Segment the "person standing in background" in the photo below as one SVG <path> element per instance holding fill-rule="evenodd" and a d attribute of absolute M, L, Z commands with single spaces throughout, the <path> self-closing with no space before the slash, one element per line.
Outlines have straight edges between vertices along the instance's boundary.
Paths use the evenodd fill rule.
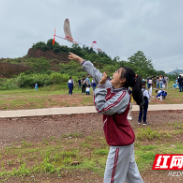
<path fill-rule="evenodd" d="M 82 94 L 85 93 L 86 89 L 86 79 L 84 75 L 81 83 L 82 83 Z"/>
<path fill-rule="evenodd" d="M 158 90 L 159 86 L 159 76 L 157 76 L 156 79 L 156 87 Z"/>
<path fill-rule="evenodd" d="M 165 74 L 164 80 L 165 78 L 165 89 L 168 89 L 168 85 L 169 79 Z"/>
<path fill-rule="evenodd" d="M 74 82 L 73 78 L 71 78 L 72 84 L 72 91 L 74 88 Z"/>
<path fill-rule="evenodd" d="M 149 79 L 150 79 L 148 74 L 146 81 L 147 79 L 147 88 L 149 88 Z"/>
<path fill-rule="evenodd" d="M 93 93 L 94 92 L 96 87 L 96 83 L 94 79 L 92 79 L 92 81 L 91 85 L 93 89 Z"/>
<path fill-rule="evenodd" d="M 79 78 L 78 83 L 78 90 L 81 89 L 81 78 Z"/>
<path fill-rule="evenodd" d="M 163 79 L 161 75 L 160 75 L 159 79 L 159 83 L 160 87 L 159 85 L 160 89 L 162 89 L 162 79 Z"/>
<path fill-rule="evenodd" d="M 152 78 L 150 78 L 149 80 L 148 87 L 149 85 L 149 89 L 152 85 Z"/>
<path fill-rule="evenodd" d="M 38 85 L 39 84 L 35 83 L 35 88 L 37 92 L 38 89 Z"/>
<path fill-rule="evenodd" d="M 155 88 L 156 88 L 156 77 L 153 76 L 152 81 L 152 87 Z"/>
<path fill-rule="evenodd" d="M 72 95 L 73 85 L 72 77 L 70 77 L 68 81 L 68 82 L 69 93 L 67 94 Z"/>
<path fill-rule="evenodd" d="M 183 78 L 180 74 L 178 79 L 179 87 L 180 92 L 183 92 Z"/>
<path fill-rule="evenodd" d="M 89 79 L 90 75 L 88 74 L 86 78 L 86 83 L 87 81 L 90 86 L 90 80 Z"/>

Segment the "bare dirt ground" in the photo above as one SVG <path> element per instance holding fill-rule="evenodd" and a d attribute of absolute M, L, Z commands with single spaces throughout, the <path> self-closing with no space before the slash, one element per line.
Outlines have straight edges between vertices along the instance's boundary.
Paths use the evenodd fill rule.
<path fill-rule="evenodd" d="M 30 142 L 34 144 L 38 143 L 45 139 L 49 138 L 53 136 L 56 138 L 68 134 L 77 133 L 81 133 L 85 136 L 90 135 L 93 131 L 100 132 L 103 137 L 102 120 L 102 115 L 98 114 L 86 114 L 84 115 L 63 115 L 46 117 L 34 118 L 27 118 L 5 119 L 0 119 L 0 148 L 4 148 L 11 145 L 16 142 L 17 144 L 24 140 Z M 58 176 L 50 175 L 39 175 L 36 177 L 37 181 L 35 181 L 29 177 L 24 179 L 18 178 L 11 178 L 6 182 L 13 182 L 11 183 L 22 182 L 30 182 L 53 183 L 57 183 L 61 182 L 68 183 L 101 182 L 103 181 L 103 178 L 89 171 L 80 172 L 73 174 L 72 173 L 62 179 L 58 179 Z M 155 128 L 164 126 L 166 130 L 166 124 L 172 122 L 179 122 L 183 123 L 183 118 L 182 111 L 160 111 L 158 112 L 148 112 L 148 119 L 149 127 L 155 127 Z M 154 171 L 150 168 L 146 171 L 141 173 L 144 183 L 178 183 L 183 182 L 183 177 L 176 177 L 168 176 L 169 172 L 167 171 Z M 132 115 L 134 119 L 130 122 L 135 132 L 139 128 L 147 128 L 137 124 L 137 119 L 138 113 L 133 111 Z M 179 134 L 172 137 L 171 142 L 183 142 L 183 135 Z M 144 138 L 144 140 L 144 144 L 153 143 Z"/>

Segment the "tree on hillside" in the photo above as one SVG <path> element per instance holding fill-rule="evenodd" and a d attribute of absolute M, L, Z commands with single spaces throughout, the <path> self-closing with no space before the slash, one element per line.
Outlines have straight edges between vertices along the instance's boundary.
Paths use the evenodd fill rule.
<path fill-rule="evenodd" d="M 144 77 L 148 75 L 151 70 L 151 73 L 153 69 L 154 69 L 152 64 L 152 60 L 147 58 L 142 51 L 139 51 L 133 55 L 132 56 L 128 58 L 129 62 L 129 66 L 130 66 L 134 69 L 136 73 L 142 75 Z"/>
<path fill-rule="evenodd" d="M 38 42 L 35 44 L 33 44 L 32 48 L 36 50 L 41 49 L 43 51 L 49 50 L 48 49 L 48 47 L 46 43 L 42 42 Z"/>
<path fill-rule="evenodd" d="M 160 70 L 156 71 L 157 75 L 165 75 L 166 74 L 163 70 Z"/>

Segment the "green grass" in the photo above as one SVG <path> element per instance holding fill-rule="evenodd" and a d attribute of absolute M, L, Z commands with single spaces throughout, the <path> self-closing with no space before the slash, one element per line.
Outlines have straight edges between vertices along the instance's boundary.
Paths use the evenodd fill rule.
<path fill-rule="evenodd" d="M 81 103 L 84 105 L 93 104 L 93 97 L 91 96 L 87 96 L 83 95 L 83 98 L 80 102 L 79 100 L 75 103 L 71 105 L 67 100 L 67 98 L 65 102 L 61 102 L 57 101 L 55 97 L 53 96 L 60 95 L 60 98 L 62 98 L 62 95 L 67 95 L 68 93 L 68 89 L 62 89 L 60 85 L 51 85 L 53 86 L 48 86 L 41 88 L 39 88 L 37 92 L 33 89 L 23 89 L 0 91 L 0 109 L 6 109 L 4 110 L 11 109 L 25 109 L 42 108 L 54 106 L 77 106 Z M 76 86 L 73 91 L 74 95 L 72 97 L 76 99 L 77 101 L 77 96 L 81 94 L 81 90 L 76 89 L 78 88 Z"/>
<path fill-rule="evenodd" d="M 10 177 L 14 176 L 21 177 L 29 176 L 35 174 L 53 174 L 59 177 L 64 175 L 67 176 L 68 171 L 72 174 L 76 171 L 91 171 L 102 177 L 104 173 L 107 158 L 109 150 L 109 147 L 106 142 L 102 132 L 95 132 L 89 136 L 76 132 L 78 133 L 66 134 L 59 138 L 53 136 L 47 139 L 43 139 L 41 143 L 34 144 L 22 140 L 21 144 L 15 143 L 12 146 L 0 149 L 0 179 L 6 180 Z M 136 136 L 135 147 L 135 158 L 140 172 L 145 172 L 152 168 L 152 166 L 156 154 L 181 154 L 183 150 L 183 145 L 180 141 L 175 143 L 174 133 L 183 134 L 183 124 L 179 122 L 168 122 L 166 128 L 162 126 L 146 127 L 139 127 L 135 132 Z M 76 161 L 80 163 L 73 165 L 72 163 Z M 178 133 L 177 132 L 177 127 L 180 128 Z M 146 140 L 149 142 L 147 146 Z"/>
<path fill-rule="evenodd" d="M 40 87 L 37 92 L 33 89 L 27 89 L 5 90 L 0 90 L 0 109 L 2 110 L 15 109 L 25 109 L 42 108 L 56 106 L 65 107 L 74 106 L 78 106 L 82 105 L 85 106 L 90 105 L 88 106 L 93 105 L 93 99 L 92 92 L 90 96 L 82 95 L 81 94 L 81 90 L 78 90 L 76 85 L 73 91 L 74 95 L 71 97 L 73 98 L 75 102 L 71 104 L 67 99 L 64 101 L 60 102 L 55 98 L 53 97 L 57 95 L 57 98 L 60 94 L 60 98 L 63 98 L 62 94 L 63 95 L 67 95 L 68 93 L 68 89 L 63 89 L 63 85 L 52 85 L 50 86 Z M 165 100 L 164 100 L 160 103 L 165 104 L 176 104 L 183 103 L 183 100 L 182 93 L 180 93 L 178 89 L 167 89 L 168 95 Z M 150 104 L 158 104 L 159 100 L 152 100 Z M 172 86 L 173 82 L 172 80 L 169 84 L 169 87 Z M 153 96 L 156 96 L 155 91 L 153 88 Z M 79 100 L 78 96 L 79 94 L 80 98 Z"/>

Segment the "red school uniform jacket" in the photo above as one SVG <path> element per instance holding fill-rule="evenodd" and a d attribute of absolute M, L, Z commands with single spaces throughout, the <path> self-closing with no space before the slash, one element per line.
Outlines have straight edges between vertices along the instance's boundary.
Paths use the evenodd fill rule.
<path fill-rule="evenodd" d="M 133 143 L 135 139 L 135 136 L 133 130 L 130 125 L 127 119 L 128 111 L 129 111 L 130 99 L 130 95 L 127 88 L 121 87 L 123 88 L 113 89 L 112 85 L 108 79 L 105 85 L 98 85 L 97 88 L 94 93 L 94 101 L 95 107 L 98 113 L 102 113 L 103 115 L 103 127 L 107 143 L 111 146 L 122 146 L 129 145 Z M 102 73 L 94 67 L 92 63 L 84 60 L 81 65 L 82 65 L 84 70 L 94 78 L 97 84 L 98 84 L 102 76 Z"/>
<path fill-rule="evenodd" d="M 95 106 L 98 113 L 103 113 L 103 128 L 105 136 L 107 143 L 111 146 L 122 146 L 129 145 L 133 143 L 135 139 L 135 135 L 132 128 L 127 119 L 128 111 L 129 113 L 130 101 L 130 97 L 127 89 L 123 88 L 119 89 L 116 91 L 111 88 L 110 88 L 104 90 L 107 90 L 107 94 L 105 98 L 106 102 L 111 100 L 112 99 L 116 98 L 116 102 L 110 102 L 101 110 L 100 106 L 96 104 L 100 101 L 95 97 Z M 113 112 L 109 110 L 115 110 L 114 108 L 119 109 L 119 111 L 113 114 L 110 114 Z M 97 90 L 100 90 L 97 92 L 102 92 L 102 86 L 100 85 Z M 96 91 L 95 94 L 96 96 Z"/>

